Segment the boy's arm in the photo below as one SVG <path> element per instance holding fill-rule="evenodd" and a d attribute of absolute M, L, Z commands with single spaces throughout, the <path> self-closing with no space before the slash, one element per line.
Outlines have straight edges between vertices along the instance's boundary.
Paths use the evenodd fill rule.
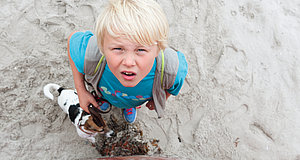
<path fill-rule="evenodd" d="M 166 100 L 168 99 L 171 94 L 177 96 L 181 88 L 187 74 L 188 68 L 187 62 L 185 58 L 184 54 L 178 51 L 177 52 L 179 63 L 177 74 L 175 80 L 175 81 L 172 87 L 166 90 L 165 89 L 166 95 Z M 151 110 L 155 109 L 155 106 L 153 100 L 151 100 L 145 105 Z"/>
<path fill-rule="evenodd" d="M 84 79 L 84 75 L 78 71 L 70 55 L 70 39 L 75 32 L 74 32 L 72 33 L 71 33 L 68 39 L 68 55 L 70 63 L 71 68 L 72 70 L 75 87 L 79 98 L 80 107 L 84 110 L 89 113 L 88 108 L 89 104 L 93 104 L 96 108 L 98 105 L 96 101 L 92 95 L 92 94 L 88 92 L 85 86 Z"/>

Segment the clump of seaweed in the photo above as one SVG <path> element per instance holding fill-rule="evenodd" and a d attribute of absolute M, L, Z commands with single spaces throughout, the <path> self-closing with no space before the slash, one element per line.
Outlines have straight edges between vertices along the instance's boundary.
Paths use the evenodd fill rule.
<path fill-rule="evenodd" d="M 100 135 L 96 137 L 96 143 L 95 145 L 98 152 L 103 156 L 123 156 L 144 155 L 148 155 L 149 150 L 153 153 L 158 153 L 158 155 L 161 151 L 160 147 L 158 145 L 159 140 L 154 139 L 150 140 L 144 140 L 142 130 L 138 129 L 141 128 L 136 124 L 128 124 L 126 123 L 122 120 L 117 120 L 113 114 L 111 114 L 109 120 L 108 119 L 107 124 L 114 132 L 114 136 L 108 138 L 103 135 Z"/>

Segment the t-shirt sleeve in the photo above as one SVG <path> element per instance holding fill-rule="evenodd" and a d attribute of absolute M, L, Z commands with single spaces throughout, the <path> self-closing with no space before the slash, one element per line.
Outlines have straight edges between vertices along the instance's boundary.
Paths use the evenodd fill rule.
<path fill-rule="evenodd" d="M 173 86 L 167 90 L 169 93 L 175 96 L 178 95 L 179 92 L 183 84 L 188 71 L 188 65 L 186 60 L 184 54 L 178 51 L 177 53 L 179 61 L 178 71 L 174 82 Z"/>
<path fill-rule="evenodd" d="M 92 35 L 93 37 L 93 33 L 89 31 L 85 31 L 87 32 L 77 32 L 72 35 L 69 41 L 70 55 L 71 58 L 75 64 L 75 65 L 77 69 L 80 73 L 84 74 L 84 61 L 85 53 L 87 46 L 89 40 Z"/>

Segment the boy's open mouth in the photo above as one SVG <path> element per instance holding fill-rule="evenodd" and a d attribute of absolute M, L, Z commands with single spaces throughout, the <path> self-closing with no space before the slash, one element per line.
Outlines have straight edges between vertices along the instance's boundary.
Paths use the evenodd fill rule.
<path fill-rule="evenodd" d="M 132 80 L 136 77 L 136 73 L 128 71 L 123 71 L 122 73 L 121 71 L 122 77 L 126 80 L 131 81 Z"/>
<path fill-rule="evenodd" d="M 122 72 L 120 73 L 126 76 L 135 76 L 136 74 L 132 72 Z"/>

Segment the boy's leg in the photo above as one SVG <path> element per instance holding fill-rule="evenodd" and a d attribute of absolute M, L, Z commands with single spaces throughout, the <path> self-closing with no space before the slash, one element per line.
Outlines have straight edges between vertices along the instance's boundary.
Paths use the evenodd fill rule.
<path fill-rule="evenodd" d="M 110 104 L 108 102 L 104 101 L 102 101 L 98 102 L 98 103 L 100 107 L 99 109 L 104 112 L 106 112 L 110 110 Z"/>
<path fill-rule="evenodd" d="M 103 112 L 107 113 L 111 110 L 111 106 L 112 107 L 110 103 L 102 97 L 97 96 L 96 92 L 94 91 L 92 91 L 91 94 L 93 95 L 99 106 L 99 107 L 97 108 Z"/>
<path fill-rule="evenodd" d="M 129 123 L 130 124 L 135 122 L 137 115 L 137 111 L 135 107 L 131 108 L 123 109 L 123 114 L 125 121 Z"/>

